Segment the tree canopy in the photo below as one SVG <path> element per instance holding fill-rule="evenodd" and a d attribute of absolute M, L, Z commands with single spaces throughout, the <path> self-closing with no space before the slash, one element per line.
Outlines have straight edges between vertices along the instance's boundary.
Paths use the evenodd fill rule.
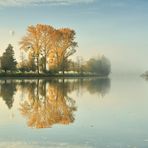
<path fill-rule="evenodd" d="M 31 53 L 36 59 L 36 63 L 38 72 L 39 74 L 40 68 L 41 66 L 44 71 L 48 70 L 47 69 L 46 66 L 48 65 L 49 69 L 52 64 L 52 67 L 59 69 L 59 66 L 63 68 L 62 69 L 64 72 L 67 60 L 69 57 L 70 56 L 76 52 L 75 47 L 78 45 L 76 44 L 78 43 L 74 42 L 75 36 L 75 31 L 68 28 L 60 29 L 56 29 L 51 26 L 47 25 L 38 24 L 35 26 L 30 26 L 28 27 L 26 35 L 24 36 L 20 42 L 20 48 L 27 52 Z"/>
<path fill-rule="evenodd" d="M 108 76 L 110 74 L 111 70 L 111 65 L 109 60 L 104 56 L 98 56 L 98 58 L 92 58 L 87 61 L 86 67 L 87 71 L 98 74 L 99 75 L 104 76 Z"/>

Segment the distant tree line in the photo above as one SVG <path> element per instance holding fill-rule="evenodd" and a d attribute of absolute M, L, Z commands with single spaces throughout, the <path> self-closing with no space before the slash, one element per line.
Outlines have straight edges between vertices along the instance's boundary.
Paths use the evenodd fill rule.
<path fill-rule="evenodd" d="M 84 61 L 82 57 L 78 57 L 76 61 L 73 61 L 68 58 L 73 55 L 76 52 L 77 42 L 75 42 L 75 31 L 71 29 L 68 28 L 56 29 L 54 27 L 47 25 L 38 24 L 35 26 L 29 26 L 27 30 L 26 34 L 21 40 L 19 43 L 21 52 L 20 60 L 18 63 L 15 58 L 13 46 L 10 43 L 0 58 L 0 68 L 1 72 L 9 73 L 7 72 L 14 73 L 18 72 L 25 73 L 29 72 L 38 74 L 41 73 L 60 73 L 65 74 L 65 71 L 79 74 L 83 75 L 86 74 L 95 74 L 103 76 L 106 76 L 110 74 L 111 70 L 111 65 L 109 60 L 104 56 L 99 56 L 96 58 L 92 58 L 87 61 Z"/>

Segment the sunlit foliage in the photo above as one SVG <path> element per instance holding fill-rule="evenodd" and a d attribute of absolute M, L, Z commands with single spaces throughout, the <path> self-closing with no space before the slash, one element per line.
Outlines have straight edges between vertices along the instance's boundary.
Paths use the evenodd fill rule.
<path fill-rule="evenodd" d="M 46 66 L 48 65 L 49 69 L 52 64 L 52 68 L 58 68 L 56 69 L 61 70 L 64 72 L 65 67 L 68 57 L 75 53 L 76 52 L 75 47 L 78 45 L 76 44 L 78 43 L 74 42 L 75 36 L 75 31 L 72 30 L 67 28 L 61 29 L 56 29 L 51 26 L 47 25 L 38 24 L 35 26 L 30 26 L 28 27 L 26 36 L 24 36 L 20 42 L 20 48 L 27 52 L 31 53 L 31 55 L 35 57 L 36 61 L 37 68 L 38 74 L 41 66 L 42 71 L 46 71 L 47 70 Z"/>

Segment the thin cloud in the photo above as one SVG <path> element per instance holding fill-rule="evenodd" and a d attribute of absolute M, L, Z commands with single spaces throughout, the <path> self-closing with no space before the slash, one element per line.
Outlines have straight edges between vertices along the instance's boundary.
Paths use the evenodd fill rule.
<path fill-rule="evenodd" d="M 83 3 L 87 4 L 85 3 L 91 3 L 95 1 L 93 0 L 0 0 L 0 7 L 4 7 L 19 6 L 17 7 L 21 6 L 19 7 L 24 6 L 30 6 L 35 5 L 33 6 L 48 5 L 69 5 Z"/>

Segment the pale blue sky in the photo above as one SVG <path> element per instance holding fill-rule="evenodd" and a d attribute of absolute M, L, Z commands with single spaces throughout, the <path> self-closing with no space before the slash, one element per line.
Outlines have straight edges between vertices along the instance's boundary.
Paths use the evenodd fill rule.
<path fill-rule="evenodd" d="M 148 13 L 148 0 L 6 0 L 0 0 L 0 45 L 1 53 L 8 43 L 12 43 L 15 47 L 17 53 L 16 56 L 19 57 L 19 50 L 18 43 L 21 38 L 25 33 L 27 26 L 39 23 L 48 24 L 52 25 L 58 28 L 65 27 L 69 27 L 75 30 L 77 34 L 77 40 L 79 45 L 76 56 L 80 55 L 87 59 L 87 58 L 95 56 L 100 53 L 106 55 L 110 60 L 112 64 L 112 70 L 114 74 L 118 71 L 122 71 L 122 73 L 131 73 L 135 72 L 140 73 L 148 69 Z M 15 30 L 15 35 L 13 36 L 10 35 L 10 30 Z"/>

